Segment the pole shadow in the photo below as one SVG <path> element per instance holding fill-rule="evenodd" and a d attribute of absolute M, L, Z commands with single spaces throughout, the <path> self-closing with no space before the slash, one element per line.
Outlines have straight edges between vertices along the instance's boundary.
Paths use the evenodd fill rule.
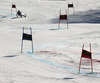
<path fill-rule="evenodd" d="M 3 56 L 8 58 L 12 57 L 15 57 L 19 55 L 9 55 L 7 56 Z"/>

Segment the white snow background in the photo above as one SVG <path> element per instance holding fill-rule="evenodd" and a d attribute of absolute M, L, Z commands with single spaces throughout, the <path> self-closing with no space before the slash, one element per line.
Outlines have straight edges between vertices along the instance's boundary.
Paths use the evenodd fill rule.
<path fill-rule="evenodd" d="M 0 0 L 0 83 L 99 83 L 100 81 L 100 0 Z M 89 60 L 85 58 L 82 59 L 81 71 L 79 74 L 78 72 L 80 60 L 82 49 L 83 44 L 86 46 L 83 48 L 89 51 L 90 49 L 89 44 L 91 43 L 92 56 L 93 60 L 93 73 L 91 73 L 91 67 L 90 60 Z M 67 4 L 73 2 L 74 6 L 74 9 L 75 13 L 73 15 L 73 10 L 71 7 L 69 10 L 68 18 L 69 26 L 67 29 L 66 25 L 66 21 L 61 21 L 61 25 L 60 29 L 58 29 L 59 17 L 60 8 L 63 15 L 64 13 L 65 15 L 65 10 L 68 9 Z M 22 31 L 23 27 L 25 27 L 25 31 L 26 33 L 30 33 L 30 26 L 32 29 L 32 35 L 34 47 L 34 53 L 31 52 L 31 41 L 23 41 L 23 53 L 21 53 L 21 51 Z M 15 9 L 12 9 L 12 16 L 11 14 L 11 10 L 12 2 L 16 3 L 17 10 L 21 10 L 21 12 L 26 13 L 28 17 L 24 18 L 16 17 L 16 13 Z"/>

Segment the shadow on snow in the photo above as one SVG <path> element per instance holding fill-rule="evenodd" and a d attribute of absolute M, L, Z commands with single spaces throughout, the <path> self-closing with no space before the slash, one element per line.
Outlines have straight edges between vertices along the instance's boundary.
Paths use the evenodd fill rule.
<path fill-rule="evenodd" d="M 15 57 L 19 55 L 9 55 L 7 56 L 3 56 L 6 57 Z"/>
<path fill-rule="evenodd" d="M 68 15 L 68 22 L 71 23 L 100 23 L 100 10 L 88 10 L 90 11 L 80 12 L 70 15 Z M 59 23 L 59 18 L 55 18 L 48 21 L 51 23 L 55 23 L 53 24 L 58 23 Z M 61 23 L 66 23 L 66 20 L 62 20 Z"/>

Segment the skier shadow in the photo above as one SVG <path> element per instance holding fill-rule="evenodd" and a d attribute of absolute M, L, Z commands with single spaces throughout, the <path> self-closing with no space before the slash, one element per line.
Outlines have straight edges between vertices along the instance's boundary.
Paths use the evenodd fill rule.
<path fill-rule="evenodd" d="M 71 80 L 76 78 L 66 77 L 64 78 L 57 78 L 57 80 Z"/>
<path fill-rule="evenodd" d="M 91 10 L 82 12 L 78 12 L 74 14 L 70 15 L 68 15 L 68 23 L 92 23 L 96 24 L 100 23 L 100 10 L 98 9 L 96 10 Z M 49 22 L 55 24 L 59 23 L 59 19 L 59 18 L 60 17 L 49 20 Z M 66 22 L 66 20 L 61 20 L 60 24 L 61 23 L 65 24 Z"/>
<path fill-rule="evenodd" d="M 14 17 L 11 19 L 17 19 L 19 17 Z"/>

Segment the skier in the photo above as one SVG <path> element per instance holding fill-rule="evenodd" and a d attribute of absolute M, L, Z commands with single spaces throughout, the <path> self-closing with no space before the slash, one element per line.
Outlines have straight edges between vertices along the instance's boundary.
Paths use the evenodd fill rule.
<path fill-rule="evenodd" d="M 22 15 L 22 13 L 19 9 L 16 15 L 17 15 L 17 18 L 19 15 L 22 19 L 22 16 L 26 17 L 26 15 Z"/>

